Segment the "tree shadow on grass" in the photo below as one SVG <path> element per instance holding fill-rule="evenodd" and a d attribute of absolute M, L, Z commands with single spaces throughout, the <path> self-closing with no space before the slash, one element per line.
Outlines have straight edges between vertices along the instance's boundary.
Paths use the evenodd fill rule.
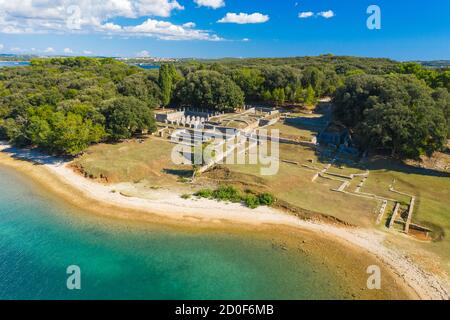
<path fill-rule="evenodd" d="M 312 132 L 312 134 L 317 136 L 321 131 L 325 129 L 330 120 L 329 116 L 325 115 L 319 117 L 306 117 L 308 116 L 302 117 L 286 118 L 283 123 L 285 125 L 299 130 L 310 131 Z"/>
<path fill-rule="evenodd" d="M 191 178 L 193 174 L 194 171 L 191 169 L 163 169 L 163 173 L 171 175 L 176 176 L 180 178 Z"/>
<path fill-rule="evenodd" d="M 335 162 L 336 165 L 344 165 L 348 168 L 352 168 L 360 170 L 381 171 L 389 171 L 408 174 L 412 174 L 433 177 L 439 177 L 450 178 L 450 172 L 446 172 L 427 168 L 423 168 L 404 163 L 403 161 L 386 156 L 379 156 L 371 156 L 368 160 L 364 161 L 353 160 L 348 162 L 340 161 Z M 336 149 L 324 147 L 320 147 L 315 150 L 319 161 L 323 163 L 330 163 L 336 154 Z"/>
<path fill-rule="evenodd" d="M 422 168 L 404 163 L 400 160 L 394 159 L 388 157 L 380 156 L 377 156 L 370 158 L 366 165 L 368 170 L 386 170 L 403 173 L 435 177 L 441 177 L 450 178 L 450 172 L 446 172 L 442 171 L 425 168 Z"/>

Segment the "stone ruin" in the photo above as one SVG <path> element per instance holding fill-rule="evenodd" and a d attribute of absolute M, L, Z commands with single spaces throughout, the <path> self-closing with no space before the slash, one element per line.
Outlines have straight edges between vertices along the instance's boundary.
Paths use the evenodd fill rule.
<path fill-rule="evenodd" d="M 212 117 L 220 115 L 222 113 L 202 110 L 200 109 L 182 109 L 184 110 L 168 111 L 156 113 L 155 117 L 157 121 L 162 123 L 196 129 L 208 122 Z"/>

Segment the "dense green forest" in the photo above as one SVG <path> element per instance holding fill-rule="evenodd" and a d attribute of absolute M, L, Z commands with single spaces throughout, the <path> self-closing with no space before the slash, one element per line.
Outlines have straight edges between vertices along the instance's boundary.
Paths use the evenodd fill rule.
<path fill-rule="evenodd" d="M 350 127 L 361 144 L 376 149 L 390 150 L 394 156 L 413 157 L 438 150 L 445 144 L 449 131 L 449 88 L 450 71 L 444 68 L 438 69 L 427 68 L 417 63 L 399 63 L 391 60 L 324 55 L 316 57 L 262 59 L 186 60 L 171 64 L 162 64 L 160 70 L 146 70 L 108 58 L 64 58 L 32 59 L 31 66 L 0 69 L 0 139 L 6 139 L 18 146 L 38 146 L 56 154 L 77 155 L 93 143 L 102 141 L 126 139 L 138 133 L 154 131 L 156 127 L 152 110 L 160 106 L 190 106 L 229 111 L 248 103 L 262 103 L 277 106 L 289 104 L 314 105 L 319 98 L 327 96 L 333 97 L 336 107 L 335 117 Z"/>
<path fill-rule="evenodd" d="M 448 121 L 449 117 L 450 95 L 446 89 L 438 89 L 434 91 L 423 82 L 412 75 L 391 74 L 387 75 L 364 75 L 351 76 L 346 80 L 345 85 L 337 89 L 334 96 L 335 112 L 336 117 L 353 130 L 354 134 L 362 145 L 375 150 L 389 150 L 393 156 L 399 156 L 405 158 L 416 158 L 425 153 L 430 155 L 435 151 L 441 149 L 446 143 L 449 125 Z"/>
<path fill-rule="evenodd" d="M 33 145 L 42 147 L 53 153 L 76 155 L 92 144 L 107 139 L 119 139 L 128 138 L 137 132 L 145 130 L 154 130 L 155 126 L 152 110 L 160 104 L 161 91 L 159 87 L 157 75 L 145 72 L 137 67 L 131 67 L 111 59 L 69 58 L 71 59 L 33 59 L 31 67 L 6 68 L 0 70 L 0 136 L 8 139 L 16 145 Z"/>

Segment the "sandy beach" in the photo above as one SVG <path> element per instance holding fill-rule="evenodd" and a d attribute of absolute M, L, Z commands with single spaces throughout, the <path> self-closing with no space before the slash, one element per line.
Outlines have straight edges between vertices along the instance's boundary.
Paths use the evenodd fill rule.
<path fill-rule="evenodd" d="M 16 149 L 4 143 L 0 145 L 0 165 L 8 166 L 25 174 L 48 187 L 52 191 L 65 199 L 89 210 L 93 210 L 97 207 L 116 209 L 110 211 L 124 218 L 136 219 L 137 213 L 148 218 L 149 221 L 162 218 L 176 221 L 180 223 L 211 224 L 232 223 L 250 226 L 267 225 L 283 226 L 311 231 L 319 235 L 339 242 L 356 250 L 361 250 L 373 256 L 403 281 L 406 286 L 411 292 L 411 298 L 449 300 L 448 280 L 437 276 L 426 271 L 415 263 L 398 248 L 385 246 L 386 234 L 378 230 L 350 227 L 318 221 L 307 221 L 273 208 L 261 207 L 253 210 L 238 204 L 231 204 L 203 199 L 182 199 L 179 194 L 168 190 L 150 190 L 142 197 L 131 196 L 127 193 L 133 186 L 129 184 L 105 184 L 90 180 L 73 171 L 66 160 L 45 156 L 35 151 Z"/>

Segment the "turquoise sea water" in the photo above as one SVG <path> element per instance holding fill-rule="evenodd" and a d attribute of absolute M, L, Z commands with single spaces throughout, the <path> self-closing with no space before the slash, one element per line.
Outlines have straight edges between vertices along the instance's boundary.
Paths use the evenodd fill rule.
<path fill-rule="evenodd" d="M 26 61 L 0 61 L 0 68 L 3 67 L 13 67 L 26 66 L 30 65 L 30 62 Z"/>
<path fill-rule="evenodd" d="M 140 64 L 135 65 L 139 67 L 140 67 L 140 68 L 152 70 L 156 70 L 160 69 L 160 66 L 158 65 L 152 65 Z"/>
<path fill-rule="evenodd" d="M 134 227 L 128 224 L 89 214 L 84 214 L 46 194 L 24 177 L 0 167 L 0 299 L 303 299 L 340 298 L 339 287 L 333 278 L 303 255 L 274 248 L 271 240 L 222 232 L 199 234 L 193 234 L 186 231 L 163 230 L 148 226 Z M 66 288 L 66 268 L 70 265 L 78 265 L 81 269 L 81 291 L 71 291 Z"/>

